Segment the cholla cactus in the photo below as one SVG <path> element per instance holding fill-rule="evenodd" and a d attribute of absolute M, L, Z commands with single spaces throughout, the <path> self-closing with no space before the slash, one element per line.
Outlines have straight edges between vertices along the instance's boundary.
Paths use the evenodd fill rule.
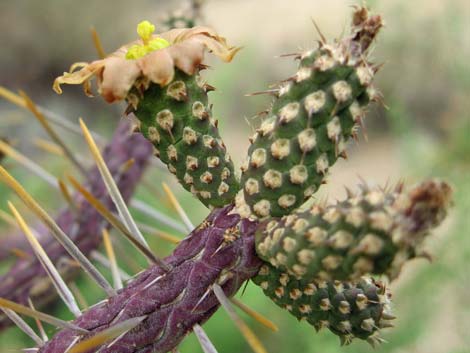
<path fill-rule="evenodd" d="M 97 159 L 99 169 L 125 224 L 114 222 L 152 262 L 149 267 L 130 280 L 125 287 L 109 294 L 109 298 L 78 315 L 73 322 L 59 322 L 62 328 L 49 342 L 38 342 L 37 353 L 89 352 L 166 352 L 174 350 L 188 333 L 194 331 L 202 341 L 205 352 L 214 351 L 199 328 L 220 306 L 229 307 L 228 297 L 234 295 L 246 280 L 251 279 L 277 304 L 301 320 L 305 320 L 317 329 L 327 327 L 347 345 L 355 338 L 366 340 L 374 345 L 381 341 L 379 329 L 391 326 L 390 294 L 383 283 L 369 276 L 376 274 L 395 278 L 406 261 L 422 254 L 422 239 L 443 220 L 450 205 L 450 187 L 444 182 L 431 180 L 405 191 L 401 184 L 395 190 L 362 188 L 361 192 L 336 205 L 326 206 L 306 203 L 323 182 L 329 168 L 340 156 L 344 156 L 347 142 L 361 125 L 368 103 L 381 97 L 371 83 L 377 68 L 368 61 L 368 50 L 383 24 L 380 16 L 370 14 L 365 7 L 354 9 L 351 34 L 332 45 L 322 39 L 319 48 L 299 54 L 300 64 L 297 73 L 271 92 L 276 96 L 269 116 L 254 135 L 239 183 L 211 111 L 207 95 L 212 88 L 200 76 L 206 50 L 227 62 L 232 60 L 238 49 L 227 44 L 225 39 L 208 27 L 175 29 L 153 36 L 154 26 L 145 20 L 138 27 L 139 40 L 123 46 L 107 57 L 88 64 L 73 65 L 72 70 L 56 79 L 54 89 L 61 94 L 61 84 L 83 84 L 86 93 L 91 94 L 91 79 L 96 77 L 99 92 L 107 102 L 128 101 L 127 113 L 133 113 L 138 121 L 135 129 L 153 144 L 155 154 L 177 178 L 182 186 L 193 193 L 212 213 L 181 242 L 170 256 L 161 261 L 152 254 L 134 223 L 118 201 L 119 193 L 106 173 L 105 163 Z M 0 298 L 0 307 L 32 314 L 26 310 Z M 11 186 L 17 182 L 2 168 L 1 177 Z M 33 203 L 27 196 L 20 194 L 25 202 Z M 88 142 L 93 145 L 91 136 L 85 130 Z"/>

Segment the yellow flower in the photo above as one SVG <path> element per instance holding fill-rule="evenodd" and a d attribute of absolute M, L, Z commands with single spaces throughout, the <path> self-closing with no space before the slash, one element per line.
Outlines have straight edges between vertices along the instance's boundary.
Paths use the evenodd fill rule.
<path fill-rule="evenodd" d="M 151 82 L 164 86 L 172 81 L 176 68 L 190 75 L 194 74 L 204 59 L 204 55 L 207 50 L 226 62 L 230 62 L 240 48 L 232 47 L 227 44 L 225 38 L 221 37 L 211 28 L 201 26 L 188 29 L 175 29 L 156 35 L 152 34 L 155 27 L 147 21 L 139 23 L 137 31 L 141 38 L 123 46 L 105 58 L 88 63 L 76 63 L 70 68 L 70 72 L 66 72 L 54 81 L 53 88 L 58 94 L 62 93 L 61 84 L 82 84 L 87 95 L 91 96 L 91 80 L 96 76 L 98 91 L 108 103 L 125 99 L 129 91 L 136 82 Z"/>

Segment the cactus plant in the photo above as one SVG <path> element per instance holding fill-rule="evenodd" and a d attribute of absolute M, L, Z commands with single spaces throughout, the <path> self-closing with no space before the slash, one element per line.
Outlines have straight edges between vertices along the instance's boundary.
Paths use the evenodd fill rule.
<path fill-rule="evenodd" d="M 450 205 L 450 187 L 444 182 L 430 180 L 404 192 L 401 186 L 394 190 L 366 189 L 335 205 L 327 206 L 306 204 L 322 183 L 329 168 L 345 151 L 347 140 L 354 136 L 362 122 L 367 104 L 381 98 L 371 83 L 377 68 L 366 58 L 382 24 L 381 16 L 370 14 L 366 7 L 355 7 L 353 14 L 351 34 L 331 45 L 322 40 L 318 49 L 299 54 L 300 65 L 295 75 L 280 85 L 268 117 L 253 138 L 239 183 L 211 112 L 206 94 L 213 88 L 201 79 L 204 55 L 207 50 L 225 61 L 231 61 L 239 49 L 228 45 L 225 39 L 208 27 L 175 29 L 153 36 L 154 26 L 145 21 L 138 25 L 139 40 L 123 46 L 106 58 L 87 64 L 73 65 L 79 68 L 56 78 L 54 89 L 61 94 L 61 84 L 83 84 L 86 93 L 91 94 L 91 79 L 97 77 L 98 91 L 108 103 L 125 100 L 128 104 L 126 112 L 138 118 L 135 132 L 140 133 L 154 145 L 156 154 L 185 189 L 190 191 L 206 206 L 212 209 L 210 215 L 180 243 L 170 256 L 151 265 L 106 299 L 80 314 L 72 323 L 62 323 L 63 328 L 51 339 L 34 350 L 39 353 L 60 353 L 68 351 L 125 352 L 166 352 L 175 350 L 184 337 L 210 318 L 220 305 L 227 307 L 226 298 L 235 294 L 245 281 L 251 279 L 277 304 L 301 320 L 305 320 L 316 328 L 327 327 L 347 345 L 356 338 L 365 340 L 374 345 L 381 341 L 379 329 L 391 326 L 389 293 L 384 284 L 372 278 L 372 274 L 384 274 L 394 279 L 405 262 L 419 255 L 423 238 L 443 220 Z M 26 311 L 0 298 L 0 307 Z M 148 254 L 150 250 L 135 236 L 134 244 Z M 12 186 L 14 179 L 1 169 L 2 179 Z M 123 216 L 130 229 L 133 221 Z"/>

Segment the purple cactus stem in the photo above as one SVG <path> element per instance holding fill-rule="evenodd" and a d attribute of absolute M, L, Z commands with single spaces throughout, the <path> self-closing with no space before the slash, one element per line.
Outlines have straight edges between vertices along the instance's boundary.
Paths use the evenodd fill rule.
<path fill-rule="evenodd" d="M 112 139 L 103 152 L 103 157 L 125 200 L 130 200 L 152 155 L 152 146 L 143 137 L 137 134 L 132 134 L 129 122 L 123 120 L 119 125 Z M 27 306 L 29 297 L 38 308 L 54 301 L 57 296 L 54 288 L 46 273 L 30 247 L 16 243 L 19 247 L 24 249 L 31 257 L 26 259 L 18 259 L 8 272 L 0 278 L 0 296 Z M 56 220 L 58 224 L 87 257 L 95 249 L 99 247 L 102 241 L 102 229 L 109 226 L 100 215 L 78 192 L 73 198 L 78 210 L 77 214 L 67 207 L 62 210 Z M 62 246 L 42 227 L 38 231 L 40 240 L 46 252 L 65 280 L 72 280 L 80 271 Z M 92 167 L 88 174 L 85 187 L 109 209 L 114 210 L 114 205 L 101 178 L 97 167 Z M 13 323 L 4 316 L 0 316 L 0 330 L 4 329 Z M 130 159 L 134 159 L 134 164 L 127 169 L 121 167 Z M 17 233 L 17 237 L 24 238 Z"/>
<path fill-rule="evenodd" d="M 184 337 L 191 332 L 194 325 L 205 323 L 219 307 L 219 302 L 210 287 L 214 284 L 219 284 L 227 296 L 233 296 L 245 281 L 256 275 L 261 265 L 261 260 L 255 255 L 254 239 L 257 223 L 245 219 L 241 220 L 238 214 L 231 214 L 233 205 L 214 210 L 203 223 L 181 242 L 172 254 L 163 261 L 171 268 L 166 273 L 156 265 L 149 268 L 135 277 L 116 295 L 92 307 L 74 322 L 77 326 L 90 330 L 90 334 L 79 337 L 82 340 L 112 326 L 130 319 L 145 316 L 146 318 L 136 327 L 117 339 L 106 343 L 92 350 L 101 353 L 147 353 L 167 352 L 177 347 Z M 56 334 L 38 353 L 63 353 L 76 341 L 77 333 L 66 329 Z"/>

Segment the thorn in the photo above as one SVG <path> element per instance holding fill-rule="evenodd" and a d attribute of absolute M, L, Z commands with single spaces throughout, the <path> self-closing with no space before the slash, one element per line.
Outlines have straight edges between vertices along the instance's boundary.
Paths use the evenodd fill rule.
<path fill-rule="evenodd" d="M 143 322 L 148 316 L 142 316 L 140 317 L 132 318 L 105 329 L 86 339 L 81 341 L 69 349 L 67 353 L 81 353 L 88 352 L 93 349 L 98 347 L 111 340 L 117 338 L 133 329 Z"/>
<path fill-rule="evenodd" d="M 386 62 L 385 62 L 378 64 L 374 65 L 371 67 L 374 73 L 375 74 L 381 70 L 386 64 Z"/>
<path fill-rule="evenodd" d="M 28 253 L 23 250 L 22 250 L 18 248 L 12 248 L 8 251 L 10 251 L 10 253 L 20 259 L 29 260 L 31 260 L 32 256 Z"/>
<path fill-rule="evenodd" d="M 82 309 L 87 310 L 89 307 L 88 303 L 75 282 L 70 282 L 69 285 L 69 287 L 76 298 L 78 302 Z"/>
<path fill-rule="evenodd" d="M 39 242 L 33 234 L 21 215 L 10 201 L 7 201 L 9 207 L 24 234 L 45 271 L 50 278 L 59 295 L 70 311 L 77 317 L 81 316 L 81 312 L 73 295 L 58 271 L 48 256 Z"/>
<path fill-rule="evenodd" d="M 208 65 L 202 64 L 202 63 L 198 65 L 198 70 L 201 71 L 205 70 L 211 67 Z"/>
<path fill-rule="evenodd" d="M 365 117 L 361 116 L 358 123 L 361 128 L 363 135 L 365 141 L 368 142 L 368 137 L 366 128 L 364 118 Z"/>
<path fill-rule="evenodd" d="M 212 288 L 209 287 L 201 297 L 198 301 L 194 307 L 191 311 L 191 313 L 194 313 L 198 307 L 206 298 L 212 291 Z"/>
<path fill-rule="evenodd" d="M 48 342 L 49 339 L 45 331 L 41 321 L 36 318 L 35 317 L 36 326 L 37 326 L 40 333 L 41 337 L 44 342 Z M 28 297 L 28 302 L 29 306 L 32 310 L 36 310 L 32 301 L 31 298 Z"/>
<path fill-rule="evenodd" d="M 330 116 L 332 119 L 335 115 L 336 117 L 337 111 L 338 113 L 339 103 L 340 105 L 339 101 L 337 101 L 330 114 Z"/>
<path fill-rule="evenodd" d="M 380 321 L 378 325 L 378 327 L 382 329 L 383 328 L 391 328 L 395 327 L 395 325 L 391 323 L 384 321 Z"/>
<path fill-rule="evenodd" d="M 121 219 L 126 227 L 139 243 L 151 253 L 151 251 L 145 239 L 136 224 L 111 174 L 95 142 L 83 120 L 81 118 L 79 121 L 86 141 L 92 154 L 109 194 L 118 212 Z M 157 259 L 155 255 L 148 260 L 152 261 L 156 260 L 159 265 L 163 262 Z"/>
<path fill-rule="evenodd" d="M 62 148 L 56 144 L 44 139 L 40 138 L 36 138 L 34 141 L 34 145 L 35 145 L 41 149 L 51 154 L 56 155 L 62 157 L 66 156 L 65 155 Z"/>
<path fill-rule="evenodd" d="M 70 209 L 75 215 L 79 215 L 79 211 L 77 206 L 74 201 L 66 185 L 62 180 L 58 179 L 58 182 L 59 188 Z"/>
<path fill-rule="evenodd" d="M 394 192 L 398 193 L 402 193 L 405 187 L 405 181 L 402 179 L 398 181 L 394 189 Z"/>
<path fill-rule="evenodd" d="M 131 127 L 131 133 L 140 133 L 141 131 L 141 127 L 140 123 L 134 123 Z"/>
<path fill-rule="evenodd" d="M 16 314 L 13 310 L 5 308 L 0 308 L 11 321 L 21 330 L 26 334 L 40 347 L 44 346 L 45 343 L 34 331 L 20 316 Z"/>
<path fill-rule="evenodd" d="M 131 201 L 131 206 L 145 215 L 152 218 L 178 232 L 186 233 L 186 229 L 183 225 L 173 219 L 173 218 L 166 215 L 155 209 L 149 205 L 139 200 L 135 199 Z"/>
<path fill-rule="evenodd" d="M 262 325 L 275 332 L 279 332 L 279 328 L 271 321 L 259 313 L 254 310 L 250 308 L 240 301 L 234 298 L 231 298 L 230 301 L 239 308 L 255 320 Z"/>
<path fill-rule="evenodd" d="M 15 220 L 11 215 L 4 211 L 0 209 L 0 220 L 1 218 L 4 222 L 13 227 L 16 227 L 17 225 L 16 221 Z"/>
<path fill-rule="evenodd" d="M 124 112 L 124 116 L 127 116 L 135 112 L 135 106 L 134 108 L 133 104 L 128 104 Z"/>
<path fill-rule="evenodd" d="M 312 17 L 311 20 L 317 32 L 321 39 L 321 44 L 326 44 L 327 42 L 326 38 L 321 31 L 318 25 L 314 19 Z"/>
<path fill-rule="evenodd" d="M 269 94 L 267 95 L 277 96 L 279 92 L 279 89 L 270 89 L 272 90 L 259 91 L 247 94 L 245 94 L 246 97 L 250 97 L 260 95 Z"/>
<path fill-rule="evenodd" d="M 356 129 L 353 130 L 355 131 L 351 131 L 351 133 L 352 137 L 356 144 L 357 145 L 359 145 L 359 141 L 358 136 Z"/>
<path fill-rule="evenodd" d="M 176 245 L 180 243 L 181 241 L 180 237 L 171 234 L 167 232 L 148 225 L 142 223 L 138 223 L 139 228 L 148 233 L 151 235 L 155 236 L 169 243 Z"/>
<path fill-rule="evenodd" d="M 28 95 L 25 92 L 21 91 L 19 93 L 24 100 L 27 109 L 31 111 L 41 125 L 48 135 L 55 143 L 61 147 L 64 153 L 67 158 L 78 170 L 82 175 L 86 176 L 87 174 L 85 169 L 79 162 L 75 157 L 71 151 L 67 146 L 63 140 L 51 126 L 45 117 L 38 108 Z"/>
<path fill-rule="evenodd" d="M 91 253 L 91 258 L 99 263 L 105 267 L 109 269 L 111 268 L 111 265 L 108 258 L 99 252 L 95 250 L 94 249 Z M 122 269 L 120 267 L 119 269 L 119 273 L 122 280 L 123 281 L 127 281 L 131 279 L 132 277 Z M 135 268 L 135 272 L 139 272 L 141 268 Z M 136 266 L 128 266 L 133 268 Z"/>
<path fill-rule="evenodd" d="M 213 86 L 209 84 L 205 83 L 203 86 L 204 91 L 207 93 L 211 92 L 216 90 L 217 89 Z"/>
<path fill-rule="evenodd" d="M 417 259 L 418 258 L 422 258 L 428 260 L 429 263 L 432 263 L 434 260 L 434 256 L 428 252 L 424 250 L 422 250 L 422 251 L 416 254 Z"/>
<path fill-rule="evenodd" d="M 49 229 L 54 237 L 81 266 L 90 277 L 105 290 L 109 297 L 116 294 L 114 290 L 107 281 L 73 242 L 62 230 L 52 218 L 48 214 L 27 192 L 1 165 L 0 167 L 0 179 L 10 187 L 20 198 L 27 207 L 37 215 L 40 219 Z"/>
<path fill-rule="evenodd" d="M 197 324 L 193 326 L 193 331 L 195 334 L 204 352 L 205 353 L 217 353 L 217 351 L 205 332 L 204 331 L 200 325 Z"/>
<path fill-rule="evenodd" d="M 1 140 L 0 141 L 0 152 L 2 152 L 9 157 L 16 161 L 53 187 L 57 189 L 56 178 L 40 166 L 24 155 L 12 147 L 8 144 Z"/>
<path fill-rule="evenodd" d="M 345 186 L 344 187 L 345 191 L 348 199 L 350 199 L 354 197 L 355 195 L 355 194 L 349 187 Z"/>
<path fill-rule="evenodd" d="M 134 236 L 120 220 L 110 212 L 102 202 L 97 199 L 79 183 L 76 179 L 71 176 L 67 176 L 73 186 L 107 221 L 109 223 L 123 234 L 138 250 L 152 262 L 157 264 L 167 271 L 169 270 L 168 266 L 160 260 L 146 247 L 137 239 Z"/>
<path fill-rule="evenodd" d="M 393 315 L 388 313 L 383 312 L 381 318 L 385 320 L 392 320 L 396 319 L 396 316 Z"/>
<path fill-rule="evenodd" d="M 116 258 L 115 254 L 110 238 L 108 231 L 105 229 L 103 229 L 102 232 L 103 241 L 104 245 L 109 261 L 113 278 L 114 288 L 118 290 L 123 288 L 123 284 L 119 272 Z"/>
<path fill-rule="evenodd" d="M 281 54 L 273 57 L 276 58 L 280 58 L 293 57 L 294 55 L 295 59 L 299 59 L 300 58 L 302 54 L 297 52 L 293 53 L 291 53 Z"/>
<path fill-rule="evenodd" d="M 106 54 L 102 45 L 102 43 L 96 30 L 93 26 L 90 29 L 92 37 L 93 42 L 97 53 L 100 59 L 102 59 L 106 57 Z"/>
<path fill-rule="evenodd" d="M 241 296 L 243 296 L 245 293 L 249 283 L 249 281 L 246 281 L 241 292 Z"/>
<path fill-rule="evenodd" d="M 121 174 L 121 175 L 128 172 L 131 167 L 135 164 L 135 160 L 136 159 L 132 158 L 128 160 L 121 165 L 119 170 L 119 174 Z"/>
<path fill-rule="evenodd" d="M 64 129 L 75 134 L 80 135 L 81 133 L 80 129 L 74 124 L 68 121 L 66 118 L 48 110 L 38 105 L 36 105 L 37 110 L 45 116 L 51 123 Z M 25 100 L 20 96 L 0 85 L 0 97 L 2 97 L 11 103 L 19 107 L 24 109 L 28 109 Z M 101 143 L 105 143 L 106 139 L 102 136 L 93 131 L 92 133 L 95 138 L 95 139 Z"/>
<path fill-rule="evenodd" d="M 22 305 L 0 297 L 0 307 L 3 308 L 10 309 L 18 314 L 22 314 L 28 316 L 32 318 L 37 318 L 37 319 L 55 326 L 65 329 L 69 329 L 86 335 L 89 331 L 80 327 L 76 326 L 75 324 L 64 321 L 47 314 L 34 310 Z"/>
<path fill-rule="evenodd" d="M 168 198 L 173 206 L 175 210 L 179 215 L 186 227 L 189 232 L 192 232 L 195 228 L 188 216 L 174 194 L 170 188 L 167 184 L 163 182 L 162 185 L 165 192 Z"/>
<path fill-rule="evenodd" d="M 224 309 L 235 324 L 241 332 L 244 337 L 248 343 L 255 353 L 268 353 L 264 347 L 261 342 L 241 318 L 237 314 L 233 308 L 229 300 L 222 289 L 218 284 L 213 284 L 213 290 L 215 295 Z"/>

